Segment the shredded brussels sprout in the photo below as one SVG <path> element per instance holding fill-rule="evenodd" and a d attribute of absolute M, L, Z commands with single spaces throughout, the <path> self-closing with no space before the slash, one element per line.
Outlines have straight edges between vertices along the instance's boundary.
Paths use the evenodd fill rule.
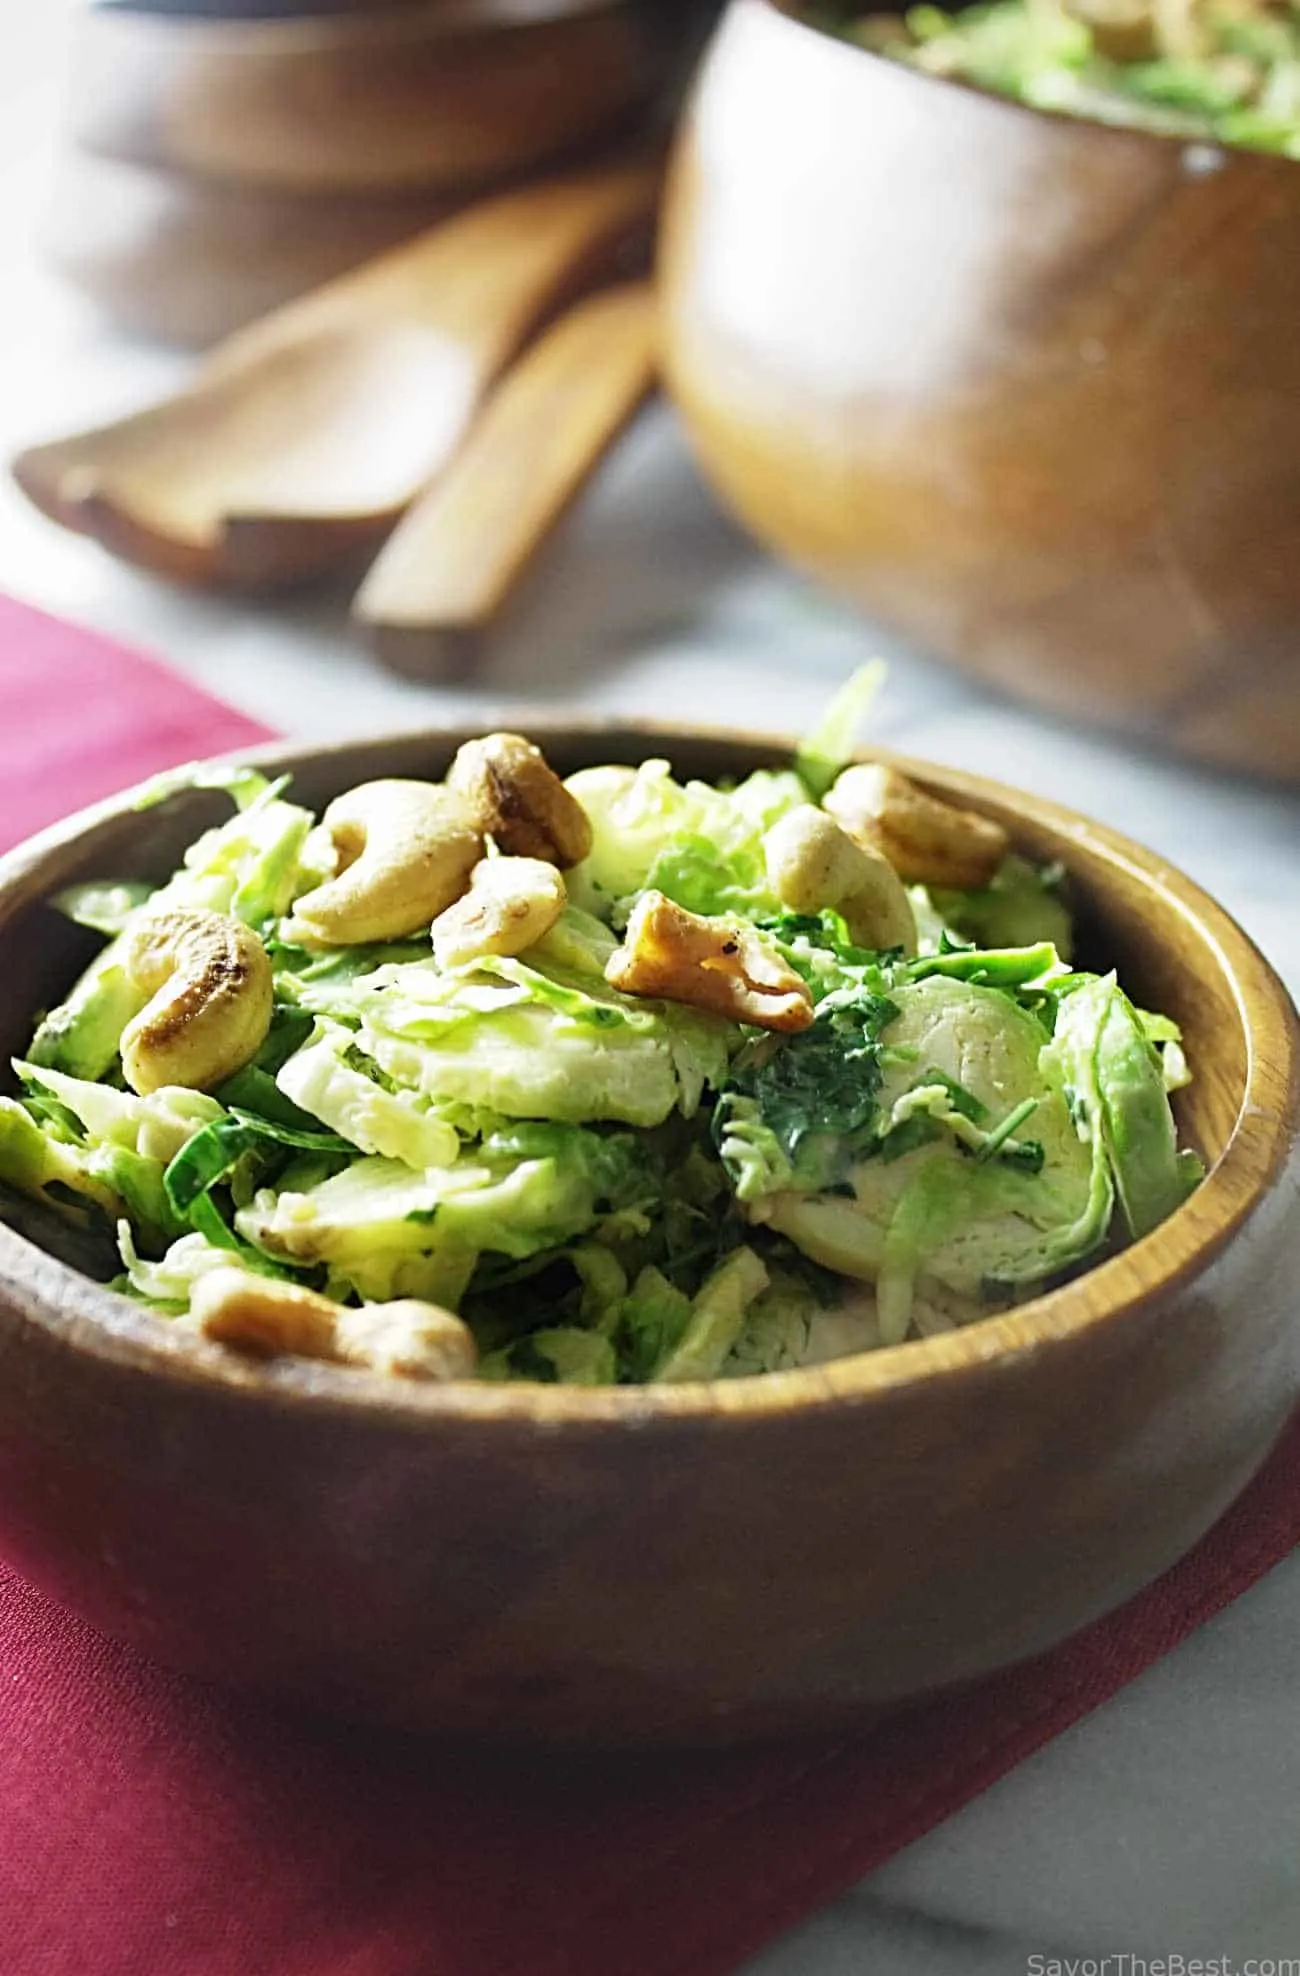
<path fill-rule="evenodd" d="M 933 75 L 955 78 L 1047 111 L 1188 139 L 1201 139 L 1300 159 L 1300 9 L 1268 0 L 1188 0 L 1178 7 L 1156 6 L 1149 0 L 990 0 L 955 12 L 925 3 L 898 15 L 863 15 L 855 5 L 812 8 L 811 18 L 877 52 Z"/>
<path fill-rule="evenodd" d="M 1112 975 L 1076 966 L 1064 875 L 1013 853 L 978 893 L 911 891 L 918 951 L 856 947 L 836 911 L 787 911 L 764 839 L 792 810 L 820 802 L 852 755 L 857 724 L 879 681 L 874 668 L 849 683 L 791 767 L 760 770 L 733 787 L 676 781 L 666 760 L 588 768 L 567 781 L 591 826 L 590 853 L 563 874 L 568 907 L 525 952 L 490 927 L 481 951 L 440 966 L 426 925 L 381 944 L 302 946 L 293 905 L 335 868 L 329 829 L 253 769 L 206 779 L 235 799 L 235 815 L 201 837 L 161 889 L 113 873 L 62 896 L 62 909 L 108 941 L 62 1004 L 43 1015 L 0 1109 L 0 1209 L 116 1245 L 119 1289 L 175 1321 L 215 1270 L 300 1286 L 347 1308 L 414 1299 L 456 1313 L 471 1332 L 480 1378 L 593 1386 L 722 1379 L 782 1370 L 950 1329 L 1054 1284 L 1117 1240 L 1140 1238 L 1177 1207 L 1200 1174 L 1195 1156 L 1179 1150 L 1168 1094 L 1189 1077 L 1175 1023 L 1135 1009 Z M 133 942 L 156 912 L 226 914 L 256 932 L 272 966 L 270 1026 L 239 1069 L 213 1090 L 126 1088 L 121 1040 L 147 999 L 133 972 Z M 648 891 L 672 903 L 671 926 L 706 930 L 695 959 L 658 955 L 662 993 L 632 994 L 610 984 L 634 908 Z M 724 1015 L 700 974 L 742 956 L 789 987 L 783 1019 Z M 185 780 L 171 777 L 141 800 L 162 800 Z"/>

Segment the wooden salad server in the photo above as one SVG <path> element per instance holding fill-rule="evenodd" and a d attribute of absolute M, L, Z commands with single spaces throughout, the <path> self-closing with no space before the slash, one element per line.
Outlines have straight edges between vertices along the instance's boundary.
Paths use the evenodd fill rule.
<path fill-rule="evenodd" d="M 381 538 L 422 488 L 453 457 L 488 387 L 547 319 L 647 247 L 660 180 L 654 165 L 620 163 L 495 197 L 283 308 L 219 346 L 183 393 L 114 424 L 26 450 L 13 463 L 18 484 L 45 514 L 142 566 L 180 580 L 245 589 L 270 588 L 318 571 L 352 546 Z"/>
<path fill-rule="evenodd" d="M 499 383 L 455 461 L 400 522 L 380 553 L 356 599 L 354 611 L 381 657 L 396 669 L 426 678 L 460 673 L 473 661 L 480 637 L 603 457 L 641 407 L 656 381 L 657 312 L 652 284 L 636 281 L 579 302 L 522 356 Z"/>

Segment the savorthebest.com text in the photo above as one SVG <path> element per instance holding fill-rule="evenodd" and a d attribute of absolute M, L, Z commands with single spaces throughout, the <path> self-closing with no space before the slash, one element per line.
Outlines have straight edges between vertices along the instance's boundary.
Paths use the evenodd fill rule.
<path fill-rule="evenodd" d="M 1300 1976 L 1300 1957 L 1250 1957 L 1239 1960 L 1229 1955 L 1193 1956 L 1176 1953 L 1146 1956 L 1133 1952 L 1118 1951 L 1103 1955 L 1074 1957 L 1034 1954 L 1027 1959 L 1026 1976 Z"/>

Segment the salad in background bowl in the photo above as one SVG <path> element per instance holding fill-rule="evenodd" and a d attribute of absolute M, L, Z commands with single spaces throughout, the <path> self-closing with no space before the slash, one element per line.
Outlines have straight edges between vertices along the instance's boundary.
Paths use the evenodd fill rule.
<path fill-rule="evenodd" d="M 1284 0 L 1177 0 L 1177 4 L 1150 4 L 1150 0 L 987 0 L 953 12 L 923 3 L 902 14 L 868 13 L 853 5 L 809 9 L 809 17 L 840 32 L 861 45 L 931 75 L 957 79 L 1045 110 L 1168 136 L 1211 141 L 1300 158 L 1300 14 Z"/>
<path fill-rule="evenodd" d="M 318 816 L 254 767 L 198 773 L 236 806 L 156 889 L 120 876 L 72 887 L 58 905 L 108 940 L 13 1063 L 18 1094 L 0 1100 L 0 1181 L 118 1252 L 115 1286 L 190 1335 L 256 1354 L 296 1354 L 400 1375 L 599 1386 L 728 1378 L 780 1370 L 954 1330 L 1046 1290 L 1164 1220 L 1198 1181 L 1198 1156 L 1179 1147 L 1168 1094 L 1189 1076 L 1175 1023 L 1137 1008 L 1111 970 L 1077 966 L 1062 872 L 1017 854 L 1003 826 L 925 792 L 897 768 L 849 762 L 869 672 L 850 684 L 790 765 L 719 783 L 676 778 L 668 759 L 594 765 L 562 781 L 526 736 L 498 732 L 464 744 L 442 782 L 380 778 L 342 793 Z"/>

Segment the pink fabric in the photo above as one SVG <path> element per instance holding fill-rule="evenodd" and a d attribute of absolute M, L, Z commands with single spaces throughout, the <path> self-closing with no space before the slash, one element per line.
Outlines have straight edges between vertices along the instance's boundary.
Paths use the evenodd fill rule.
<path fill-rule="evenodd" d="M 0 596 L 0 851 L 70 812 L 161 770 L 197 756 L 216 754 L 267 738 L 268 730 L 202 693 L 165 668 L 99 636 Z"/>
<path fill-rule="evenodd" d="M 722 1976 L 761 1943 L 846 1888 L 1109 1696 L 1287 1556 L 1300 1539 L 1300 1421 L 1251 1488 L 1194 1553 L 1135 1601 L 1049 1655 L 960 1694 L 912 1707 L 856 1739 L 738 1753 L 590 1760 L 469 1754 L 311 1719 L 277 1716 L 243 1696 L 196 1686 L 101 1638 L 0 1569 L 0 1966 L 8 1976 L 667 1976 Z M 121 647 L 0 600 L 0 841 L 17 837 L 68 808 L 179 760 L 261 738 L 258 727 Z"/>

